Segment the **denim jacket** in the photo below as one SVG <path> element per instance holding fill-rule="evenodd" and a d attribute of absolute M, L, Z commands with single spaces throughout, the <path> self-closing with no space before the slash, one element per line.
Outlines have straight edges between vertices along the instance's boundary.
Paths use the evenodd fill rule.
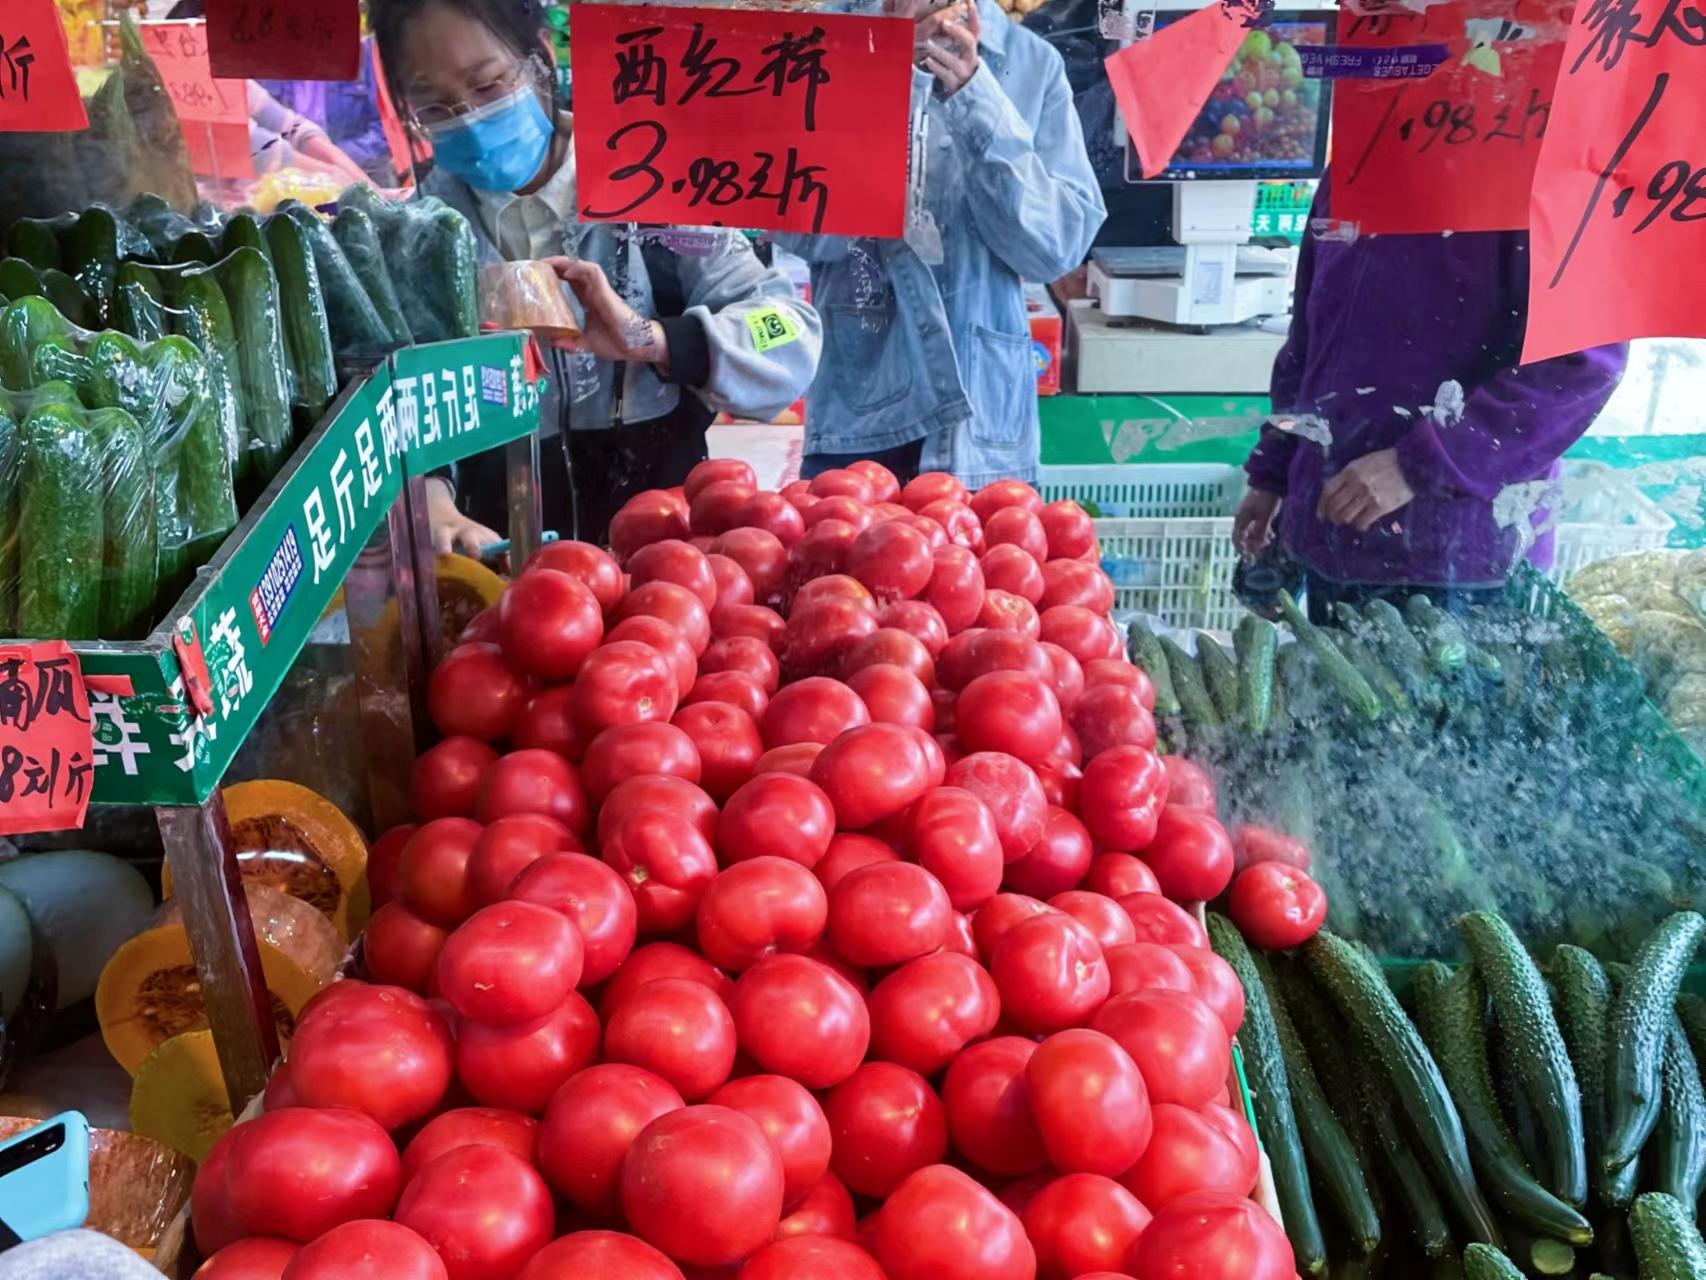
<path fill-rule="evenodd" d="M 782 236 L 780 242 L 812 263 L 813 301 L 824 322 L 825 357 L 808 396 L 806 453 L 866 453 L 924 439 L 921 467 L 950 471 L 971 486 L 1010 476 L 1034 479 L 1038 471 L 1039 431 L 1034 364 L 1021 280 L 1051 282 L 1081 264 L 1106 213 L 1089 161 L 1062 60 L 1054 47 L 1010 20 L 991 0 L 979 0 L 982 65 L 969 82 L 945 102 L 932 92 L 933 78 L 916 72 L 913 99 L 927 119 L 925 203 L 942 238 L 943 262 L 929 266 L 907 241 L 863 238 Z"/>

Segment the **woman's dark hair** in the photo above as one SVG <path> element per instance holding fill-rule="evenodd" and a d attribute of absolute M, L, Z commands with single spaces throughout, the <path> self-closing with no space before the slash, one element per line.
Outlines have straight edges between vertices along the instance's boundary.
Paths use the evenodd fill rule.
<path fill-rule="evenodd" d="M 432 7 L 443 6 L 484 25 L 521 59 L 542 57 L 540 34 L 545 24 L 543 0 L 367 0 L 369 26 L 378 47 L 381 63 L 393 101 L 401 107 L 403 86 L 399 58 L 404 33 L 417 16 Z M 553 76 L 552 95 L 555 109 L 556 90 Z"/>

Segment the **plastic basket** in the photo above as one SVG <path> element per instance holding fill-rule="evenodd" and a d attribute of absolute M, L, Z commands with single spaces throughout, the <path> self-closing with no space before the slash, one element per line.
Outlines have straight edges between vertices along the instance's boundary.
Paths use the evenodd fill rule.
<path fill-rule="evenodd" d="M 1658 504 L 1631 484 L 1613 484 L 1563 512 L 1557 527 L 1555 563 L 1548 576 L 1561 584 L 1576 570 L 1603 559 L 1664 548 L 1676 523 Z M 1566 472 L 1573 469 L 1566 462 Z"/>

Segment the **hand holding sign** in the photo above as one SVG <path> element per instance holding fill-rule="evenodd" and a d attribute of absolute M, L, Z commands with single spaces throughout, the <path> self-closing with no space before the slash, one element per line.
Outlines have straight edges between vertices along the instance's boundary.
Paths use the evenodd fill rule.
<path fill-rule="evenodd" d="M 8 0 L 0 10 L 0 132 L 73 131 L 87 128 L 88 121 L 71 63 L 64 28 L 54 0 Z"/>
<path fill-rule="evenodd" d="M 0 834 L 16 834 L 81 828 L 89 802 L 93 769 L 93 741 L 88 696 L 78 659 L 63 640 L 25 644 L 0 643 Z"/>

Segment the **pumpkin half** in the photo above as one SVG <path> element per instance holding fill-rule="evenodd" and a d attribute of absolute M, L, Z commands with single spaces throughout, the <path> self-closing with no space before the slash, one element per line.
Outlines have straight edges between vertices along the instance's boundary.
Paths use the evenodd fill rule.
<path fill-rule="evenodd" d="M 159 1044 L 143 1062 L 135 1077 L 130 1102 L 131 1131 L 162 1143 L 200 1164 L 212 1144 L 235 1123 L 211 1030 L 202 1029 L 171 1036 Z"/>

